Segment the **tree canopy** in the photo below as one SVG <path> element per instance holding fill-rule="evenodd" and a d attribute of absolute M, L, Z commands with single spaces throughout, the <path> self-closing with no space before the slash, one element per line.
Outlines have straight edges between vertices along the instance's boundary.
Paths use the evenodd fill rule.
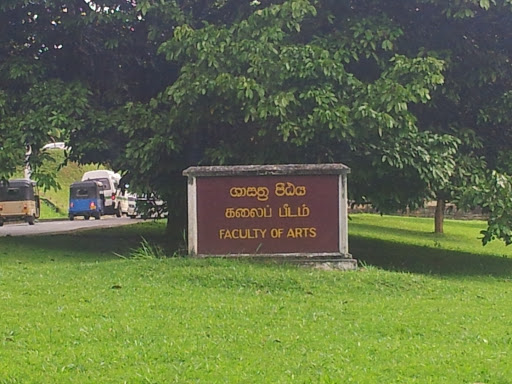
<path fill-rule="evenodd" d="M 100 1 L 10 0 L 0 3 L 0 177 L 8 177 L 18 164 L 22 164 L 27 143 L 34 149 L 31 159 L 37 176 L 50 187 L 52 175 L 37 175 L 38 166 L 46 155 L 39 150 L 48 140 L 64 140 L 72 147 L 68 158 L 84 162 L 101 162 L 123 173 L 125 182 L 138 191 L 155 191 L 170 202 L 183 206 L 182 169 L 193 164 L 246 164 L 343 162 L 352 168 L 349 196 L 355 202 L 370 202 L 382 212 L 420 206 L 425 200 L 456 201 L 469 189 L 488 192 L 492 168 L 504 174 L 511 172 L 510 137 L 512 78 L 510 74 L 512 5 L 506 0 L 443 1 L 439 0 L 290 0 L 284 1 L 190 0 L 106 0 Z"/>

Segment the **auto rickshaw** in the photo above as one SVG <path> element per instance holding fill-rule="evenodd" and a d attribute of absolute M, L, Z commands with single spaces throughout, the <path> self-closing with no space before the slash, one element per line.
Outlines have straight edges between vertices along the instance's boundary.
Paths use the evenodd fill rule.
<path fill-rule="evenodd" d="M 0 181 L 0 226 L 3 226 L 4 222 L 11 221 L 25 221 L 30 225 L 34 225 L 36 219 L 40 217 L 40 199 L 36 182 L 28 179 L 14 179 L 4 183 Z"/>
<path fill-rule="evenodd" d="M 91 217 L 99 220 L 104 213 L 104 197 L 102 184 L 97 181 L 89 180 L 87 181 L 83 181 L 75 182 L 70 185 L 69 220 L 73 220 L 77 216 L 83 216 L 86 221 Z"/>

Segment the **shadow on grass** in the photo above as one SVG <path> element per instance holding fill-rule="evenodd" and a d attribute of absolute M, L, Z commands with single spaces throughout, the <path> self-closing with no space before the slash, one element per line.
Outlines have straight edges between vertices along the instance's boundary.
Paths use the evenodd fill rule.
<path fill-rule="evenodd" d="M 165 250 L 166 255 L 170 256 L 183 247 L 179 234 L 169 235 L 166 231 L 164 225 L 145 223 L 114 228 L 89 230 L 63 234 L 20 237 L 0 237 L 0 254 L 10 254 L 21 255 L 28 259 L 38 254 L 45 257 L 87 262 L 96 261 L 105 261 L 115 259 L 119 259 L 120 255 L 127 258 L 133 250 L 141 246 L 143 239 L 152 244 L 156 244 Z"/>
<path fill-rule="evenodd" d="M 428 247 L 414 246 L 382 240 L 378 240 L 355 236 L 351 236 L 349 241 L 350 251 L 354 258 L 361 263 L 378 267 L 386 270 L 428 274 L 432 274 L 452 276 L 488 276 L 512 278 L 512 259 L 506 257 L 483 255 L 439 249 Z"/>
<path fill-rule="evenodd" d="M 376 232 L 392 235 L 397 238 L 404 238 L 419 237 L 423 239 L 428 238 L 435 239 L 441 236 L 438 234 L 434 233 L 432 224 L 432 231 L 420 230 L 414 230 L 406 228 L 400 227 L 391 227 L 384 225 L 373 224 L 357 223 L 358 230 L 365 230 L 371 233 Z M 456 237 L 456 235 L 451 235 L 452 237 Z"/>

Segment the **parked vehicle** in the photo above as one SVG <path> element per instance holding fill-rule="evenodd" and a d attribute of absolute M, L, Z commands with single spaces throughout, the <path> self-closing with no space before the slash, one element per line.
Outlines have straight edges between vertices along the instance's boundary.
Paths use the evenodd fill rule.
<path fill-rule="evenodd" d="M 136 195 L 133 194 L 128 196 L 128 205 L 127 216 L 133 219 L 137 217 L 137 206 L 136 202 L 137 198 Z"/>
<path fill-rule="evenodd" d="M 73 220 L 77 216 L 83 216 L 87 221 L 91 216 L 99 220 L 104 213 L 104 201 L 105 199 L 103 191 L 104 191 L 102 183 L 98 181 L 91 180 L 87 181 L 74 182 L 70 186 L 69 216 L 69 220 Z"/>
<path fill-rule="evenodd" d="M 119 184 L 121 177 L 119 174 L 109 170 L 97 170 L 85 172 L 82 177 L 82 181 L 92 180 L 93 181 L 97 181 L 101 183 L 103 187 L 103 191 L 105 199 L 104 204 L 104 213 L 109 215 L 114 213 L 117 217 L 121 217 L 121 207 L 120 202 L 117 198 L 119 188 Z"/>
<path fill-rule="evenodd" d="M 3 226 L 4 222 L 11 221 L 25 221 L 30 225 L 34 225 L 35 221 L 40 215 L 40 200 L 36 182 L 28 179 L 14 179 L 8 181 L 6 184 L 0 183 L 0 226 Z"/>
<path fill-rule="evenodd" d="M 116 195 L 116 199 L 118 202 L 119 208 L 121 215 L 129 216 L 134 214 L 133 213 L 135 206 L 136 195 L 129 192 L 125 190 L 118 190 L 117 197 Z M 130 204 L 132 207 L 132 209 L 130 209 Z"/>

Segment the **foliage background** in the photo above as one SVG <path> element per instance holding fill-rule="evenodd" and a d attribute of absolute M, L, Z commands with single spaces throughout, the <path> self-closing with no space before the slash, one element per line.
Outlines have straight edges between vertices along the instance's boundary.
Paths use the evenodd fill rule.
<path fill-rule="evenodd" d="M 83 163 L 100 163 L 123 174 L 124 180 L 140 192 L 155 191 L 170 203 L 174 221 L 183 223 L 184 182 L 181 172 L 189 165 L 341 162 L 351 166 L 350 196 L 353 201 L 372 204 L 383 212 L 420 206 L 427 200 L 459 202 L 463 193 L 475 186 L 480 197 L 464 201 L 468 205 L 487 199 L 509 203 L 489 188 L 493 170 L 506 177 L 510 169 L 510 92 L 511 88 L 510 3 L 505 0 L 440 1 L 318 0 L 259 1 L 143 0 L 135 3 L 117 0 L 63 2 L 56 0 L 35 1 L 9 0 L 0 4 L 0 160 L 2 177 L 8 177 L 24 160 L 25 145 L 30 144 L 34 152 L 30 160 L 41 185 L 55 187 L 54 175 L 41 168 L 46 155 L 39 149 L 50 140 L 63 140 L 71 145 L 69 158 Z M 497 212 L 498 231 L 490 224 L 490 238 L 502 238 L 502 229 L 511 228 L 508 218 Z"/>

